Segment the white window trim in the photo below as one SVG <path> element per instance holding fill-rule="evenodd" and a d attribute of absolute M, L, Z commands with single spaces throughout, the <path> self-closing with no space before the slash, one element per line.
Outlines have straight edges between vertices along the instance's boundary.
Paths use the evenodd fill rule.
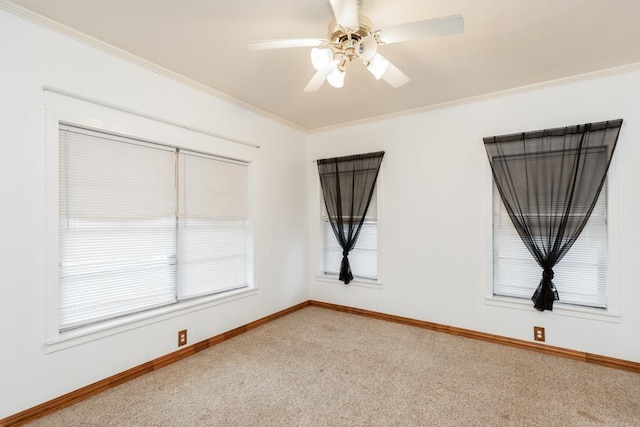
<path fill-rule="evenodd" d="M 59 333 L 57 338 L 47 340 L 45 344 L 45 352 L 48 354 L 128 331 L 194 312 L 210 308 L 222 304 L 255 295 L 259 291 L 254 287 L 249 287 L 236 290 L 166 306 L 99 323 L 61 333 Z"/>
<path fill-rule="evenodd" d="M 348 286 L 352 286 L 375 289 L 383 289 L 383 270 L 382 265 L 384 244 L 383 243 L 383 214 L 383 197 L 384 193 L 383 188 L 383 169 L 381 164 L 378 174 L 374 191 L 376 192 L 377 202 L 377 234 L 378 238 L 377 243 L 377 280 L 372 280 L 356 277 L 349 282 Z M 314 211 L 318 213 L 315 222 L 317 224 L 316 231 L 318 237 L 317 250 L 318 256 L 316 256 L 317 264 L 315 268 L 316 272 L 315 278 L 320 282 L 345 285 L 339 280 L 338 275 L 327 274 L 323 272 L 322 260 L 323 246 L 323 240 L 322 219 L 320 215 L 321 209 L 324 202 L 320 182 L 318 176 L 316 184 L 318 195 L 316 198 L 319 202 L 318 208 Z M 314 174 L 317 176 L 317 169 Z"/>
<path fill-rule="evenodd" d="M 572 317 L 618 323 L 620 322 L 619 263 L 619 174 L 618 161 L 619 155 L 614 155 L 611 162 L 607 176 L 607 257 L 608 261 L 607 272 L 607 308 L 603 309 L 566 304 L 555 300 L 552 311 L 544 311 L 544 315 Z M 487 195 L 485 199 L 485 208 L 487 229 L 485 259 L 485 305 L 495 307 L 520 310 L 537 311 L 533 306 L 533 302 L 529 299 L 493 295 L 493 215 L 492 206 L 493 176 L 489 162 L 485 162 L 486 183 Z"/>
<path fill-rule="evenodd" d="M 45 284 L 46 310 L 45 353 L 51 353 L 172 318 L 257 294 L 259 289 L 254 279 L 254 238 L 256 170 L 255 155 L 251 152 L 252 148 L 240 146 L 205 135 L 195 135 L 187 130 L 82 101 L 52 96 L 45 108 L 46 122 L 45 142 L 46 146 L 45 172 L 46 182 L 46 279 Z M 248 287 L 186 301 L 64 332 L 59 332 L 59 259 L 58 215 L 59 210 L 58 169 L 59 126 L 61 122 L 94 129 L 127 137 L 136 138 L 171 146 L 239 159 L 249 164 L 249 210 Z M 216 146 L 223 147 L 217 153 Z"/>

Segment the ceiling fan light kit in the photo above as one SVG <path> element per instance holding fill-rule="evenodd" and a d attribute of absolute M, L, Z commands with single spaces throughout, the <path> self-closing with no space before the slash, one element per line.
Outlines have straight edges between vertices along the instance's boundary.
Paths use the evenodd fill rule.
<path fill-rule="evenodd" d="M 392 87 L 397 88 L 405 84 L 411 79 L 378 52 L 378 46 L 387 44 L 423 38 L 460 34 L 464 29 L 464 22 L 461 15 L 456 15 L 398 25 L 374 31 L 372 23 L 367 17 L 358 15 L 359 0 L 330 0 L 335 19 L 330 23 L 326 39 L 290 39 L 255 41 L 247 43 L 247 47 L 252 50 L 297 47 L 311 47 L 311 62 L 316 72 L 305 88 L 304 92 L 313 92 L 318 90 L 326 80 L 332 87 L 341 88 L 344 84 L 347 64 L 356 61 L 362 62 L 377 80 L 382 78 Z"/>
<path fill-rule="evenodd" d="M 326 79 L 328 83 L 332 86 L 336 88 L 341 88 L 344 84 L 344 80 L 346 73 L 345 71 L 341 71 L 337 66 L 327 77 Z"/>
<path fill-rule="evenodd" d="M 312 64 L 316 71 L 320 70 L 327 65 L 333 60 L 333 51 L 328 48 L 317 48 L 313 47 L 311 51 L 311 58 Z"/>

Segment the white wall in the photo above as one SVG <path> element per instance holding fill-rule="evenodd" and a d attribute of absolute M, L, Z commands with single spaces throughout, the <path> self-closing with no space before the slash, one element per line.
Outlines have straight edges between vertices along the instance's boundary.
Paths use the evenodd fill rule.
<path fill-rule="evenodd" d="M 144 69 L 0 10 L 0 201 L 0 340 L 0 419 L 140 364 L 177 350 L 177 330 L 188 329 L 191 344 L 304 301 L 308 299 L 307 266 L 306 135 L 297 131 Z M 258 292 L 246 297 L 55 352 L 45 352 L 46 230 L 46 184 L 45 117 L 52 104 L 63 105 L 71 101 L 42 92 L 41 85 L 50 85 L 132 109 L 260 145 L 259 150 L 211 138 L 211 148 L 254 160 L 257 172 L 255 191 L 255 275 Z M 196 138 L 205 149 L 207 138 L 197 134 Z M 84 115 L 91 115 L 94 107 L 88 105 Z"/>
<path fill-rule="evenodd" d="M 640 229 L 637 221 L 640 204 L 640 72 L 634 71 L 501 96 L 407 116 L 318 133 L 310 136 L 309 163 L 314 159 L 384 150 L 380 233 L 382 285 L 380 289 L 318 280 L 318 186 L 317 169 L 309 169 L 310 298 L 317 300 L 372 310 L 526 340 L 533 340 L 533 325 L 546 327 L 547 344 L 640 362 L 640 341 L 637 336 L 640 325 L 640 288 L 635 268 L 638 264 Z M 491 181 L 490 170 L 482 137 L 591 122 L 623 117 L 624 121 L 610 173 L 609 203 L 611 310 L 612 316 L 558 309 L 551 312 L 537 312 L 528 301 L 523 304 L 490 301 L 492 268 Z"/>

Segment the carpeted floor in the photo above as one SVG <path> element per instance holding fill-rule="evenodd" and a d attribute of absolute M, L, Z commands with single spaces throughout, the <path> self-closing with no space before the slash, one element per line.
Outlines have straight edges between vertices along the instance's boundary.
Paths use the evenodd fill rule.
<path fill-rule="evenodd" d="M 640 374 L 633 373 L 417 328 L 314 307 L 308 307 L 158 370 L 34 422 L 30 426 L 456 426 L 640 426 Z"/>

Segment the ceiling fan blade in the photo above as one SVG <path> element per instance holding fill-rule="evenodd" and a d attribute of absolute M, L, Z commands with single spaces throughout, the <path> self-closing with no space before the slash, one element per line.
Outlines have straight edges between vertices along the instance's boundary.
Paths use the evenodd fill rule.
<path fill-rule="evenodd" d="M 461 14 L 452 16 L 444 17 L 408 23 L 384 28 L 377 31 L 381 43 L 386 44 L 406 41 L 418 39 L 459 34 L 463 33 L 464 29 L 464 20 Z"/>
<path fill-rule="evenodd" d="M 296 39 L 282 39 L 266 40 L 250 41 L 246 42 L 247 49 L 252 50 L 256 50 L 273 49 L 284 48 L 307 47 L 316 47 L 328 42 L 323 39 L 300 38 Z"/>
<path fill-rule="evenodd" d="M 397 88 L 409 82 L 410 78 L 400 70 L 397 67 L 387 60 L 388 64 L 386 70 L 381 78 L 394 88 Z M 380 54 L 377 55 L 382 58 Z"/>
<path fill-rule="evenodd" d="M 336 21 L 341 27 L 355 29 L 359 27 L 358 8 L 358 0 L 330 0 L 330 2 Z"/>
<path fill-rule="evenodd" d="M 332 73 L 337 66 L 339 61 L 333 60 L 328 64 L 315 73 L 314 75 L 305 87 L 303 92 L 315 92 L 321 87 L 328 75 Z"/>

